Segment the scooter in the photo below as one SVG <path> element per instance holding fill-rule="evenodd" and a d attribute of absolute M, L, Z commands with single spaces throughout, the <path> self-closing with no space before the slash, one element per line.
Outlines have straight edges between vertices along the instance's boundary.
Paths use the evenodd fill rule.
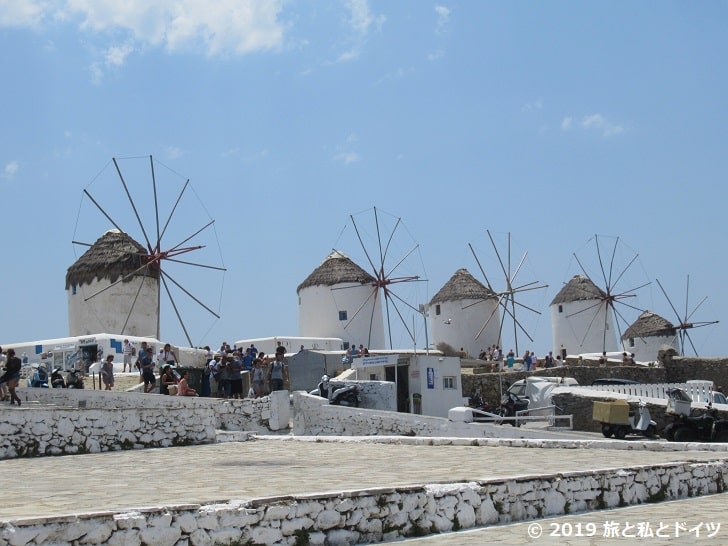
<path fill-rule="evenodd" d="M 491 408 L 489 403 L 485 401 L 481 394 L 479 390 L 471 396 L 468 400 L 468 407 L 482 411 L 487 412 L 491 412 Z"/>
<path fill-rule="evenodd" d="M 66 383 L 61 373 L 61 369 L 56 367 L 51 375 L 51 384 L 52 388 L 66 388 Z"/>
<path fill-rule="evenodd" d="M 668 408 L 666 413 L 674 415 L 674 421 L 665 427 L 663 435 L 668 441 L 687 442 L 701 441 L 706 442 L 717 442 L 724 443 L 728 442 L 728 420 L 720 418 L 718 412 L 712 407 L 712 403 L 708 403 L 705 410 L 701 413 L 691 414 L 690 403 L 691 399 L 682 389 L 674 388 L 668 390 Z"/>
<path fill-rule="evenodd" d="M 28 386 L 32 388 L 48 388 L 48 373 L 43 365 L 39 365 L 32 377 L 28 382 Z"/>
<path fill-rule="evenodd" d="M 317 388 L 310 392 L 311 394 L 323 397 L 328 399 L 330 404 L 353 407 L 358 407 L 361 401 L 360 392 L 359 388 L 355 385 L 351 384 L 347 385 L 334 385 L 331 381 L 329 375 L 324 375 L 319 383 Z"/>
<path fill-rule="evenodd" d="M 613 436 L 618 439 L 624 439 L 627 434 L 641 434 L 647 437 L 655 437 L 657 430 L 657 423 L 652 419 L 646 402 L 639 400 L 639 407 L 637 412 L 630 410 L 627 423 L 602 423 L 602 434 L 607 438 Z"/>
<path fill-rule="evenodd" d="M 501 401 L 501 405 L 496 409 L 494 413 L 502 417 L 516 417 L 521 412 L 527 409 L 530 401 L 526 398 L 522 398 L 511 392 L 506 392 Z M 520 426 L 517 420 L 515 419 L 509 421 L 509 423 L 514 426 Z"/>
<path fill-rule="evenodd" d="M 73 368 L 69 373 L 67 377 L 66 384 L 67 382 L 67 388 L 72 389 L 84 389 L 84 382 L 82 377 L 79 371 Z"/>

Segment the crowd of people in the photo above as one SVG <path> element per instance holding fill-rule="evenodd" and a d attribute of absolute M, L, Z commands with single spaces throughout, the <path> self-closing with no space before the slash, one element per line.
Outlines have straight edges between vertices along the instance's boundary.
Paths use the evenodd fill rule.
<path fill-rule="evenodd" d="M 199 391 L 189 386 L 189 372 L 184 371 L 180 374 L 177 370 L 179 359 L 169 344 L 165 345 L 155 357 L 154 350 L 143 341 L 138 351 L 125 339 L 123 348 L 124 360 L 124 371 L 134 366 L 138 369 L 145 393 L 156 392 L 158 388 L 160 394 L 167 395 L 216 397 L 225 399 L 258 398 L 277 390 L 284 390 L 289 382 L 287 366 L 284 358 L 285 348 L 279 341 L 275 354 L 272 358 L 257 349 L 253 344 L 243 350 L 223 342 L 218 351 L 213 352 L 209 346 L 204 347 L 206 353 Z M 109 357 L 110 362 L 109 367 L 102 366 L 101 375 L 108 391 L 113 384 L 113 357 Z M 251 386 L 246 393 L 243 387 L 243 372 L 249 372 Z M 133 355 L 137 355 L 136 361 L 132 364 Z"/>

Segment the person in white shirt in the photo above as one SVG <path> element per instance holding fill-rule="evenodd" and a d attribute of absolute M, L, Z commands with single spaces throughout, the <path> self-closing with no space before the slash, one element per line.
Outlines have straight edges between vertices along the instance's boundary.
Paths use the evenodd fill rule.
<path fill-rule="evenodd" d="M 132 370 L 132 358 L 135 351 L 132 343 L 130 343 L 128 339 L 124 339 L 122 348 L 123 358 L 123 372 L 127 372 L 127 365 L 128 367 L 128 371 L 131 372 Z"/>

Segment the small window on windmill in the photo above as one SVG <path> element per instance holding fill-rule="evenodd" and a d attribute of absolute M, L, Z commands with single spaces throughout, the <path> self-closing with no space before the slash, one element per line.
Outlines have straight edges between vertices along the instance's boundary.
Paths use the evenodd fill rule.
<path fill-rule="evenodd" d="M 341 310 L 339 311 L 338 312 L 340 321 L 346 321 L 347 319 L 347 311 L 345 310 Z"/>
<path fill-rule="evenodd" d="M 440 315 L 441 313 L 441 311 L 440 304 L 436 304 L 436 315 Z"/>
<path fill-rule="evenodd" d="M 563 313 L 563 305 L 559 304 L 558 308 L 558 312 L 561 313 Z"/>
<path fill-rule="evenodd" d="M 634 340 L 635 339 L 631 337 L 630 339 L 629 337 L 629 345 L 630 347 L 634 347 L 635 343 Z"/>
<path fill-rule="evenodd" d="M 72 287 L 72 295 L 76 295 L 77 291 L 77 287 L 76 284 L 73 284 Z"/>

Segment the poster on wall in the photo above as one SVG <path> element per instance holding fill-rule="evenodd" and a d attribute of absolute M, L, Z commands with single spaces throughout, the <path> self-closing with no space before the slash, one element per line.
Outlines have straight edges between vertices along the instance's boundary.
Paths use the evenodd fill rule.
<path fill-rule="evenodd" d="M 427 388 L 430 389 L 434 389 L 435 379 L 434 368 L 429 368 L 428 366 L 427 371 Z"/>

